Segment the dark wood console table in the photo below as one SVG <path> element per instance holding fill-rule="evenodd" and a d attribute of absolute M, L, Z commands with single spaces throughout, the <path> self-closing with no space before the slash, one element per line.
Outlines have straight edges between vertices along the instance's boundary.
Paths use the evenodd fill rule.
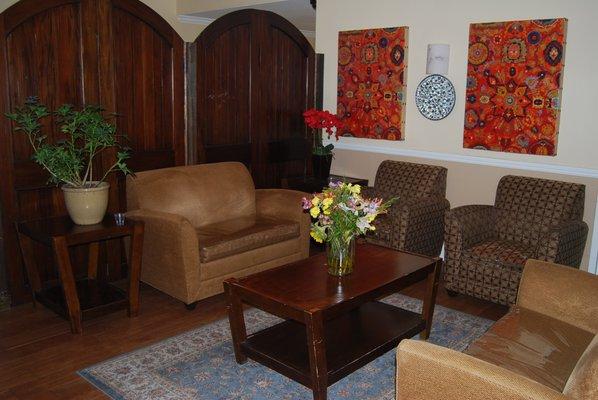
<path fill-rule="evenodd" d="M 17 224 L 20 245 L 32 292 L 33 302 L 38 301 L 69 320 L 72 333 L 82 333 L 81 320 L 127 306 L 129 317 L 137 316 L 139 309 L 139 284 L 144 227 L 143 222 L 126 220 L 123 226 L 117 225 L 112 217 L 108 215 L 100 224 L 82 226 L 74 224 L 68 216 L 22 222 Z M 129 258 L 128 285 L 128 294 L 107 282 L 102 282 L 97 279 L 97 266 L 100 241 L 126 237 L 131 236 Z M 46 285 L 41 283 L 33 253 L 33 240 L 51 248 L 58 271 L 59 277 L 59 285 Z M 70 258 L 69 246 L 89 244 L 89 257 L 86 279 L 76 280 Z"/>

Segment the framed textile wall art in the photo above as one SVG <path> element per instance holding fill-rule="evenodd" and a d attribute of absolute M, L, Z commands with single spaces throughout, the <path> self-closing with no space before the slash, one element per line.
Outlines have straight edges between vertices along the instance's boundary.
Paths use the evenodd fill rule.
<path fill-rule="evenodd" d="M 468 63 L 463 144 L 465 148 L 539 155 L 556 155 L 559 124 L 567 19 L 554 19 L 534 20 L 470 24 Z"/>
<path fill-rule="evenodd" d="M 395 27 L 391 28 L 372 29 L 339 32 L 337 114 L 343 123 L 340 135 L 375 139 L 404 140 L 404 130 L 406 87 L 408 38 L 408 27 Z"/>

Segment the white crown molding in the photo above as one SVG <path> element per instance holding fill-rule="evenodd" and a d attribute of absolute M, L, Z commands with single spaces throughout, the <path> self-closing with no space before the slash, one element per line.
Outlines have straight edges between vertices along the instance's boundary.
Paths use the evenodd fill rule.
<path fill-rule="evenodd" d="M 455 162 L 496 167 L 508 169 L 515 169 L 558 174 L 583 177 L 598 178 L 598 169 L 574 167 L 550 164 L 526 162 L 475 156 L 436 152 L 419 150 L 384 147 L 377 145 L 367 145 L 343 142 L 343 138 L 338 142 L 334 142 L 335 148 L 356 151 L 368 152 L 411 157 Z"/>
<path fill-rule="evenodd" d="M 216 20 L 213 18 L 202 17 L 190 15 L 178 15 L 178 20 L 183 23 L 187 23 L 201 25 L 208 25 L 214 21 Z"/>
<path fill-rule="evenodd" d="M 212 22 L 216 20 L 215 18 L 202 17 L 190 15 L 178 15 L 178 20 L 183 23 L 195 24 L 200 25 L 208 25 L 212 23 Z M 315 38 L 317 32 L 308 30 L 299 30 L 305 37 Z"/>

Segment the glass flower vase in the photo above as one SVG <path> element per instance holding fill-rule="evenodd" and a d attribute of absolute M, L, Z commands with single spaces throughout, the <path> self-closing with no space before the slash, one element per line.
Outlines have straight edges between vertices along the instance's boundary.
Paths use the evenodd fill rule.
<path fill-rule="evenodd" d="M 352 273 L 354 264 L 355 254 L 355 238 L 353 238 L 348 242 L 327 242 L 326 244 L 327 266 L 329 274 L 335 276 L 343 276 Z"/>

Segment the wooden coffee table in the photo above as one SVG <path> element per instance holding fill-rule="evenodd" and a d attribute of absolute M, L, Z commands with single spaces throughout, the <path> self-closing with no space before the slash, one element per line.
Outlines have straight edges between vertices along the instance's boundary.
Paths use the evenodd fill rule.
<path fill-rule="evenodd" d="M 402 339 L 412 337 L 421 332 L 424 339 L 428 338 L 431 326 L 441 262 L 440 258 L 432 258 L 367 244 L 359 244 L 356 250 L 356 262 L 353 274 L 340 278 L 329 276 L 325 265 L 326 255 L 321 253 L 301 261 L 239 279 L 230 279 L 224 282 L 235 355 L 238 363 L 244 363 L 248 357 L 312 389 L 315 399 L 326 399 L 328 386 L 397 346 Z M 380 302 L 377 300 L 427 278 L 428 285 L 422 315 Z M 248 304 L 285 319 L 286 321 L 247 336 L 242 303 Z"/>

